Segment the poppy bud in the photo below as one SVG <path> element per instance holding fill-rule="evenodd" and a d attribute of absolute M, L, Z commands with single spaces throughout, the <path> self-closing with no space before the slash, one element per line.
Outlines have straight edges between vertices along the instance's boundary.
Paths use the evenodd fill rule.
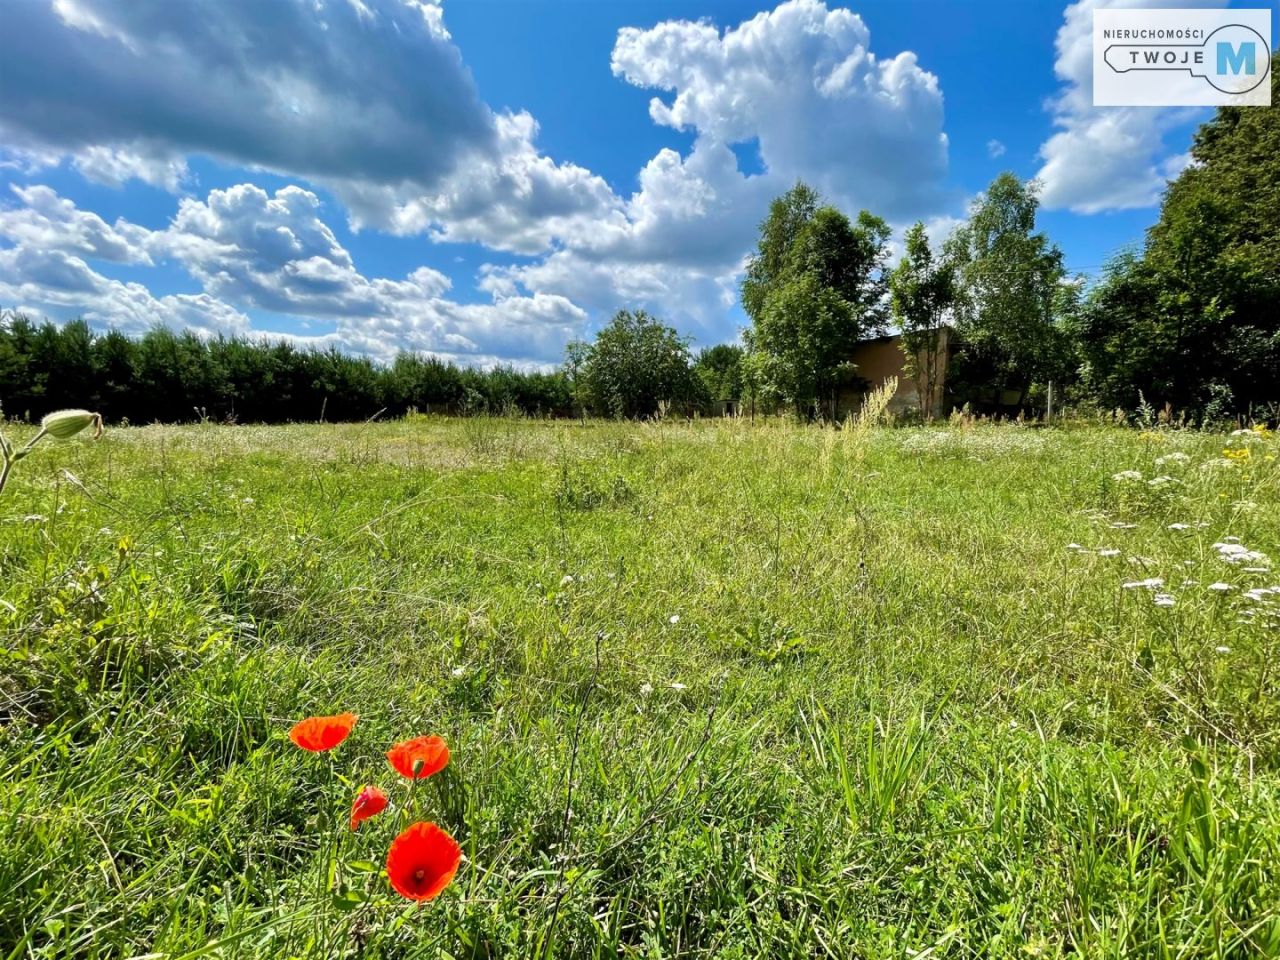
<path fill-rule="evenodd" d="M 41 428 L 56 439 L 63 440 L 69 439 L 90 426 L 95 426 L 95 438 L 102 433 L 102 418 L 100 414 L 80 409 L 67 409 L 48 414 L 41 419 Z"/>

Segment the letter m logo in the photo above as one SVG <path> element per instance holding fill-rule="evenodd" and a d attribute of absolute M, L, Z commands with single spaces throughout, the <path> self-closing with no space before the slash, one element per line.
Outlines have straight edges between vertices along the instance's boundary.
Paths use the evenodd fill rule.
<path fill-rule="evenodd" d="M 1239 76 L 1243 68 L 1245 73 L 1251 75 L 1256 72 L 1256 63 L 1255 44 L 1251 42 L 1241 42 L 1237 48 L 1226 42 L 1217 42 L 1216 47 L 1217 71 L 1218 75 L 1224 75 L 1230 72 Z"/>

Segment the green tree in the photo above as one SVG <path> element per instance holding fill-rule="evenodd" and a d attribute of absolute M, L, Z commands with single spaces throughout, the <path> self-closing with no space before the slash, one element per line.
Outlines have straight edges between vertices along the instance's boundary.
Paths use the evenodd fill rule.
<path fill-rule="evenodd" d="M 756 254 L 749 260 L 742 285 L 741 298 L 745 312 L 753 319 L 763 312 L 766 300 L 771 292 L 784 282 L 793 269 L 793 255 L 800 232 L 813 218 L 818 208 L 819 195 L 801 180 L 788 192 L 772 201 L 768 216 L 760 225 L 760 234 Z"/>
<path fill-rule="evenodd" d="M 761 224 L 757 250 L 748 264 L 742 288 L 742 302 L 752 324 L 743 336 L 750 351 L 761 356 L 751 364 L 761 393 L 774 393 L 790 402 L 798 414 L 807 413 L 817 402 L 834 408 L 838 386 L 853 373 L 850 358 L 856 341 L 883 328 L 889 229 L 882 219 L 862 210 L 855 224 L 832 206 L 819 206 L 818 194 L 801 182 L 772 202 L 768 218 Z"/>
<path fill-rule="evenodd" d="M 688 342 L 674 330 L 643 311 L 620 310 L 599 333 L 593 343 L 574 342 L 568 346 L 566 366 L 572 378 L 575 398 L 584 408 L 595 414 L 623 418 L 651 417 L 658 413 L 664 403 L 689 403 L 700 396 L 699 385 L 691 370 Z"/>
<path fill-rule="evenodd" d="M 795 406 L 797 413 L 803 413 L 813 401 L 830 398 L 834 405 L 834 393 L 842 379 L 853 372 L 848 360 L 859 330 L 852 306 L 833 289 L 821 286 L 815 275 L 800 273 L 769 294 L 762 314 L 748 333 L 748 341 L 753 351 L 761 355 L 761 372 L 766 383 Z"/>
<path fill-rule="evenodd" d="M 901 331 L 901 344 L 904 354 L 904 372 L 915 381 L 922 409 L 926 417 L 931 419 L 937 409 L 939 377 L 944 365 L 947 343 L 945 326 L 955 303 L 955 266 L 947 260 L 934 258 L 923 222 L 916 222 L 905 234 L 905 255 L 889 277 L 891 315 Z"/>
<path fill-rule="evenodd" d="M 999 175 L 971 208 L 969 220 L 954 232 L 943 248 L 957 278 L 955 311 L 964 351 L 994 375 L 996 389 L 1017 391 L 1021 408 L 1033 383 L 1066 374 L 1066 337 L 1056 321 L 1055 309 L 1065 277 L 1061 251 L 1041 232 L 1035 232 L 1039 186 L 1007 172 Z"/>
<path fill-rule="evenodd" d="M 743 393 L 743 348 L 733 344 L 720 344 L 700 351 L 694 363 L 694 372 L 702 382 L 709 401 L 739 401 Z"/>
<path fill-rule="evenodd" d="M 42 372 L 34 369 L 33 361 L 36 333 L 36 327 L 25 315 L 5 310 L 0 312 L 0 414 L 6 417 L 19 418 L 26 417 L 34 412 L 37 416 L 44 411 L 34 410 L 42 401 L 44 390 Z"/>
<path fill-rule="evenodd" d="M 1224 107 L 1196 132 L 1191 152 L 1193 162 L 1170 184 L 1163 199 L 1158 222 L 1149 230 L 1141 252 L 1127 251 L 1113 260 L 1083 306 L 1076 331 L 1084 361 L 1084 381 L 1105 404 L 1133 408 L 1140 390 L 1149 402 L 1202 411 L 1211 401 L 1227 399 L 1236 412 L 1280 401 L 1280 106 L 1267 108 Z M 1271 70 L 1273 103 L 1280 102 L 1279 54 Z"/>

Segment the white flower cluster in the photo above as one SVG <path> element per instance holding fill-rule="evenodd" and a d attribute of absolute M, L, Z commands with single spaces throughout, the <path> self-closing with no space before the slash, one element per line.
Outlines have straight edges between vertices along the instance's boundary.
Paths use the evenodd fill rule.
<path fill-rule="evenodd" d="M 980 459 L 1033 454 L 1043 452 L 1048 444 L 1045 438 L 1030 431 L 1009 427 L 1000 427 L 987 429 L 967 430 L 922 430 L 907 432 L 900 447 L 908 452 L 940 455 L 953 454 L 970 455 Z"/>
<path fill-rule="evenodd" d="M 1118 472 L 1112 475 L 1113 482 L 1124 484 L 1135 484 L 1143 482 L 1145 477 L 1139 470 L 1129 469 Z M 1167 475 L 1158 475 L 1144 481 L 1150 487 L 1157 487 L 1182 483 L 1177 479 Z"/>
<path fill-rule="evenodd" d="M 1265 439 L 1262 433 L 1248 428 L 1236 429 L 1230 433 L 1231 437 L 1245 440 L 1247 442 L 1264 442 Z"/>
<path fill-rule="evenodd" d="M 1258 587 L 1245 591 L 1244 596 L 1254 605 L 1241 611 L 1241 619 L 1247 622 L 1262 622 L 1274 627 L 1280 627 L 1280 583 L 1269 587 Z"/>
<path fill-rule="evenodd" d="M 1213 547 L 1218 553 L 1221 560 L 1234 565 L 1247 563 L 1259 570 L 1267 569 L 1270 564 L 1270 558 L 1265 554 L 1258 551 L 1248 549 L 1234 538 L 1229 538 L 1225 541 L 1214 543 Z"/>

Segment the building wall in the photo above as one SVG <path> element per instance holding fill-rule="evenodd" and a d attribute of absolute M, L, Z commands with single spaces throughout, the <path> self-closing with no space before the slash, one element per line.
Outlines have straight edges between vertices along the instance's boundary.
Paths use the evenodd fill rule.
<path fill-rule="evenodd" d="M 861 342 L 855 347 L 852 358 L 859 376 L 870 384 L 868 390 L 875 390 L 891 377 L 898 378 L 898 387 L 889 404 L 888 411 L 895 413 L 921 408 L 921 400 L 915 380 L 906 376 L 904 369 L 905 358 L 900 345 L 900 336 L 893 335 Z M 940 413 L 946 370 L 950 331 L 944 327 L 942 334 L 942 347 L 939 352 L 933 411 L 935 415 Z M 842 418 L 859 411 L 866 393 L 857 389 L 841 391 L 838 398 L 837 415 Z"/>

